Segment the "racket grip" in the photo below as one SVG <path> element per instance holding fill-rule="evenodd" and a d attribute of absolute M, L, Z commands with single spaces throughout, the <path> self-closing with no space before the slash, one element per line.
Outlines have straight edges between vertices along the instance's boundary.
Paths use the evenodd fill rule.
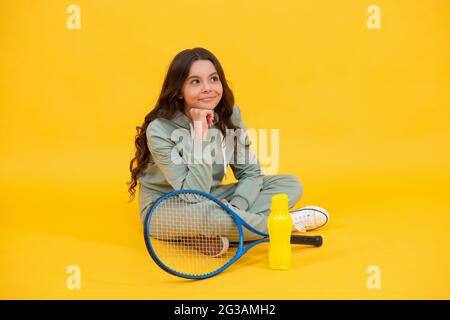
<path fill-rule="evenodd" d="M 323 244 L 323 240 L 321 236 L 301 236 L 291 235 L 291 244 L 298 244 L 313 245 L 317 247 L 319 247 Z"/>

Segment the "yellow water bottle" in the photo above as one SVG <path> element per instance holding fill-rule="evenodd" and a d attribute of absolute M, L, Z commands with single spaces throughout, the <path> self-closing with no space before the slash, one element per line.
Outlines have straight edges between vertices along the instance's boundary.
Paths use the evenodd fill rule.
<path fill-rule="evenodd" d="M 288 196 L 285 194 L 277 194 L 272 197 L 272 202 L 271 211 L 268 220 L 268 229 L 270 242 L 269 243 L 269 268 L 281 270 L 286 270 L 290 268 L 291 264 L 292 256 L 290 240 L 293 224 L 288 208 Z"/>

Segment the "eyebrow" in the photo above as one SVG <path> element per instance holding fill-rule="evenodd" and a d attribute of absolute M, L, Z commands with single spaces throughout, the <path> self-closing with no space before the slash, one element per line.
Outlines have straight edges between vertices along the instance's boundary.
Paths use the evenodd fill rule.
<path fill-rule="evenodd" d="M 186 80 L 190 80 L 188 79 L 195 77 L 200 78 L 200 77 L 196 75 L 191 75 L 193 76 L 189 76 Z M 211 76 L 215 74 L 219 74 L 216 72 L 213 73 L 208 76 Z"/>

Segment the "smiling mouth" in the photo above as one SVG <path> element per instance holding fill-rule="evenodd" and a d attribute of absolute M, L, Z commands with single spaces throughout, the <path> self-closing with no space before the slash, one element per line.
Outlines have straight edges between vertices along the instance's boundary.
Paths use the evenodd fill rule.
<path fill-rule="evenodd" d="M 200 101 L 207 100 L 211 100 L 216 98 L 214 97 L 210 97 L 206 98 L 199 99 Z"/>

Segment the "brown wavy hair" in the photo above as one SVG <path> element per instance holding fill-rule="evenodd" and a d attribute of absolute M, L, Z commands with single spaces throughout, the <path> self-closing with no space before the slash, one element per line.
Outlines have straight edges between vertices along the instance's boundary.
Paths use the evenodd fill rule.
<path fill-rule="evenodd" d="M 226 133 L 227 128 L 236 130 L 240 128 L 233 124 L 230 118 L 232 114 L 235 100 L 233 92 L 229 87 L 222 67 L 219 61 L 211 52 L 204 48 L 196 47 L 197 48 L 183 50 L 176 55 L 170 64 L 158 99 L 155 107 L 146 115 L 143 123 L 140 127 L 136 127 L 137 133 L 135 137 L 135 145 L 136 149 L 134 158 L 130 162 L 131 181 L 127 183 L 130 196 L 130 203 L 135 197 L 136 187 L 138 183 L 138 179 L 150 161 L 151 154 L 147 146 L 146 130 L 150 122 L 158 118 L 164 118 L 170 120 L 173 118 L 177 110 L 184 112 L 184 102 L 179 97 L 182 91 L 182 87 L 189 74 L 190 68 L 193 62 L 199 60 L 208 60 L 212 62 L 218 74 L 223 87 L 223 94 L 221 100 L 214 110 L 219 115 L 218 126 L 224 137 Z"/>

